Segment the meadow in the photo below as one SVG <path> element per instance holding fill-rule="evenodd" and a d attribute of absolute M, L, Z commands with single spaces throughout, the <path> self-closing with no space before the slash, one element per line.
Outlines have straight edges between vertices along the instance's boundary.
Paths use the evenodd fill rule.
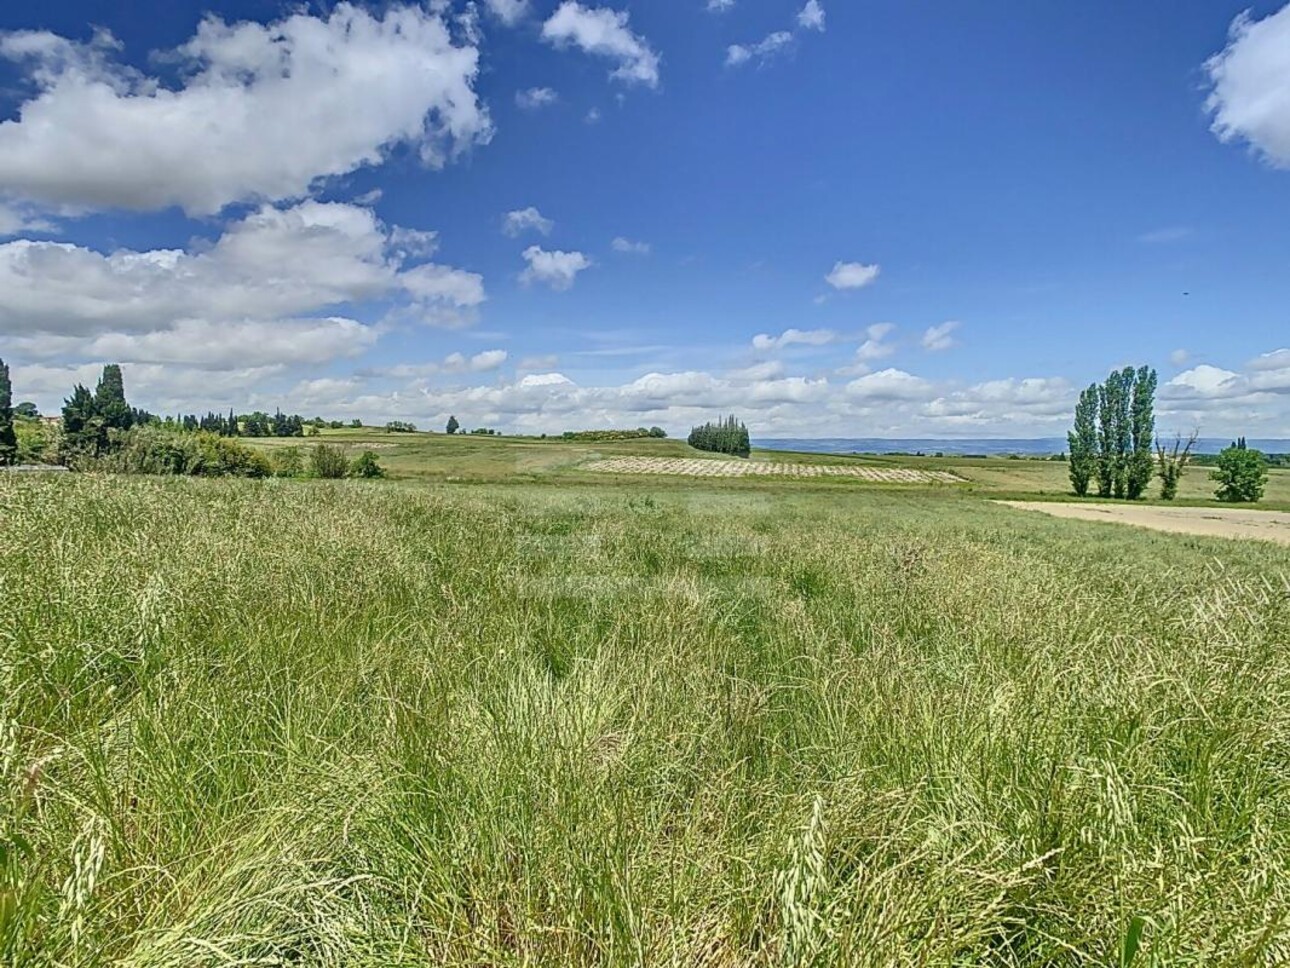
<path fill-rule="evenodd" d="M 437 469 L 414 475 L 415 441 L 380 452 L 402 479 L 374 483 L 11 476 L 0 481 L 0 960 L 22 966 L 481 965 L 1273 965 L 1290 961 L 1290 576 L 1285 548 L 1050 519 L 981 501 L 970 486 L 898 487 L 844 481 L 714 480 L 582 476 L 564 444 L 450 441 Z M 597 446 L 599 455 L 670 452 L 672 441 Z"/>

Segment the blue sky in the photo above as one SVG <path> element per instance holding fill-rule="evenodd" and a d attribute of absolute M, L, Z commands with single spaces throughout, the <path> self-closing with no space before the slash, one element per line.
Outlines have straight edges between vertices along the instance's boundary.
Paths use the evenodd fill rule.
<path fill-rule="evenodd" d="M 718 412 L 739 412 L 758 436 L 1049 435 L 1065 431 L 1078 388 L 1129 362 L 1160 368 L 1162 430 L 1290 437 L 1290 6 L 1188 1 L 1140 5 L 767 0 L 580 3 L 569 0 L 444 1 L 411 6 L 61 2 L 0 12 L 0 357 L 14 368 L 15 394 L 49 409 L 105 361 L 122 361 L 133 402 L 160 411 L 263 407 L 436 426 L 453 412 L 467 425 L 526 431 L 661 424 L 676 433 Z"/>

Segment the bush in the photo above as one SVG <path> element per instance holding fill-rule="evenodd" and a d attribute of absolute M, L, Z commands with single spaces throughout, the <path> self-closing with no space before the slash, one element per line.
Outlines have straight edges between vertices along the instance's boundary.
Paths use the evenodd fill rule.
<path fill-rule="evenodd" d="M 655 435 L 645 428 L 619 430 L 615 429 L 574 431 L 567 431 L 562 434 L 562 439 L 568 441 L 591 442 L 606 442 L 621 441 L 647 438 Z"/>
<path fill-rule="evenodd" d="M 365 451 L 353 461 L 350 467 L 350 476 L 365 479 L 379 479 L 385 477 L 385 471 L 381 466 L 376 455 L 370 451 Z"/>
<path fill-rule="evenodd" d="M 153 425 L 135 426 L 129 431 L 112 433 L 110 452 L 89 466 L 117 473 L 181 476 L 262 478 L 270 476 L 271 468 L 267 457 L 234 439 L 203 431 L 184 433 Z"/>
<path fill-rule="evenodd" d="M 58 432 L 56 427 L 39 420 L 29 419 L 14 419 L 14 426 L 17 442 L 16 464 L 52 464 L 57 463 Z"/>
<path fill-rule="evenodd" d="M 1243 439 L 1222 451 L 1218 456 L 1216 469 L 1211 474 L 1211 479 L 1219 484 L 1214 494 L 1219 500 L 1234 503 L 1259 501 L 1262 497 L 1267 477 L 1266 460 L 1260 451 L 1246 447 Z"/>
<path fill-rule="evenodd" d="M 340 479 L 346 476 L 348 469 L 348 462 L 343 451 L 337 447 L 324 444 L 320 444 L 313 448 L 310 457 L 310 469 L 312 476 L 322 479 Z"/>
<path fill-rule="evenodd" d="M 285 478 L 294 478 L 302 476 L 304 472 L 304 460 L 301 448 L 293 446 L 284 448 L 276 452 L 273 459 L 274 471 L 275 476 Z"/>

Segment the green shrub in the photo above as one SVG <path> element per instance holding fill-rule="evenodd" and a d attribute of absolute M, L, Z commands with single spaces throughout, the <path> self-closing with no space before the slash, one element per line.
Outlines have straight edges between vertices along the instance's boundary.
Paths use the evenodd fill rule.
<path fill-rule="evenodd" d="M 313 477 L 323 479 L 341 479 L 345 477 L 348 469 L 348 462 L 342 449 L 331 445 L 319 444 L 313 448 L 310 457 L 310 471 Z"/>
<path fill-rule="evenodd" d="M 1262 497 L 1267 477 L 1266 462 L 1262 453 L 1255 449 L 1247 448 L 1243 438 L 1221 452 L 1218 457 L 1216 469 L 1211 473 L 1211 479 L 1219 484 L 1214 494 L 1219 500 L 1236 503 L 1243 502 L 1258 502 Z"/>
<path fill-rule="evenodd" d="M 133 474 L 260 478 L 270 476 L 272 470 L 268 458 L 234 439 L 222 437 L 208 431 L 182 432 L 156 425 L 141 425 L 126 431 L 111 431 L 109 451 L 96 461 L 78 465 L 116 473 Z"/>
<path fill-rule="evenodd" d="M 285 478 L 294 478 L 302 476 L 304 472 L 304 459 L 300 447 L 293 446 L 284 448 L 276 452 L 273 459 L 274 471 L 275 476 Z"/>
<path fill-rule="evenodd" d="M 350 477 L 366 479 L 379 479 L 385 477 L 385 471 L 381 466 L 376 455 L 370 451 L 365 451 L 352 462 L 350 469 Z"/>

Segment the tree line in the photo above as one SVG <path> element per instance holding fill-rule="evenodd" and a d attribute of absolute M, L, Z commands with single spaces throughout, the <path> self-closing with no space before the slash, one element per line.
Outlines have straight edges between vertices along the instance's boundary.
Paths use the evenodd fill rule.
<path fill-rule="evenodd" d="M 1075 409 L 1073 429 L 1068 433 L 1070 483 L 1076 496 L 1085 497 L 1095 483 L 1098 497 L 1135 500 L 1145 497 L 1154 476 L 1160 478 L 1162 500 L 1175 500 L 1184 471 L 1194 459 L 1193 449 L 1198 435 L 1194 432 L 1184 444 L 1180 436 L 1167 448 L 1156 435 L 1154 409 L 1158 375 L 1154 369 L 1144 366 L 1112 371 L 1102 384 L 1093 383 L 1081 392 Z M 1262 497 L 1266 476 L 1266 460 L 1261 452 L 1247 447 L 1243 437 L 1217 455 L 1211 479 L 1217 482 L 1216 499 L 1230 502 L 1257 501 Z"/>
<path fill-rule="evenodd" d="M 302 437 L 307 425 L 315 435 L 319 426 L 329 425 L 320 417 L 308 423 L 300 416 L 281 413 L 219 414 L 212 412 L 200 418 L 193 414 L 162 418 L 128 404 L 122 370 L 118 364 L 105 365 L 94 391 L 78 383 L 63 403 L 60 429 L 41 421 L 38 409 L 28 401 L 13 407 L 10 369 L 0 359 L 0 467 L 28 461 L 55 462 L 77 469 L 99 469 L 113 472 L 196 476 L 285 477 L 384 477 L 384 471 L 374 453 L 366 450 L 351 461 L 342 449 L 319 444 L 306 456 L 296 447 L 281 448 L 272 459 L 232 438 L 241 437 Z M 361 420 L 350 424 L 361 428 Z"/>
<path fill-rule="evenodd" d="M 745 425 L 732 415 L 726 418 L 694 427 L 687 438 L 689 445 L 699 450 L 748 457 L 751 451 L 749 434 Z"/>

